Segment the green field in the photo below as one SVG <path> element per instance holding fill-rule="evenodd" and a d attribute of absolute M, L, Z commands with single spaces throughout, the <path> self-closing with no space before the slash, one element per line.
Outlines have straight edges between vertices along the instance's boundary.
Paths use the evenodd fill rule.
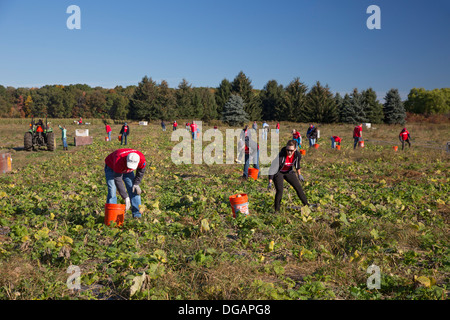
<path fill-rule="evenodd" d="M 267 190 L 267 179 L 241 181 L 243 164 L 173 164 L 170 151 L 178 142 L 171 141 L 171 125 L 163 133 L 157 121 L 144 127 L 132 122 L 128 146 L 143 152 L 147 159 L 147 168 L 142 184 L 142 220 L 131 219 L 128 212 L 123 227 L 108 227 L 102 223 L 107 192 L 104 174 L 104 157 L 121 146 L 117 138 L 121 124 L 112 124 L 114 141 L 106 142 L 103 123 L 87 119 L 94 145 L 74 147 L 73 139 L 76 127 L 71 120 L 50 120 L 57 137 L 57 151 L 26 152 L 22 150 L 27 121 L 0 118 L 1 150 L 12 154 L 12 172 L 0 174 L 0 299 L 195 299 L 204 300 L 227 299 L 343 299 L 348 300 L 393 299 L 399 300 L 448 299 L 450 267 L 449 233 L 450 193 L 449 155 L 445 150 L 445 143 L 450 140 L 448 124 L 413 123 L 406 125 L 413 139 L 411 149 L 394 151 L 392 147 L 399 144 L 398 135 L 402 126 L 377 125 L 363 131 L 365 147 L 353 150 L 352 137 L 353 125 L 321 125 L 318 149 L 307 149 L 302 161 L 303 187 L 309 202 L 320 204 L 314 209 L 291 210 L 286 207 L 302 205 L 293 189 L 286 183 L 280 215 L 273 215 L 274 191 Z M 233 217 L 228 197 L 237 193 L 248 194 L 250 215 Z M 298 129 L 305 140 L 307 124 L 281 123 L 280 146 L 290 138 L 292 129 Z M 369 289 L 367 268 L 373 264 L 381 270 L 381 289 Z M 80 267 L 81 290 L 69 290 L 67 283 L 70 265 Z M 58 123 L 68 126 L 69 151 L 63 151 Z M 343 140 L 341 151 L 330 149 L 330 135 L 342 136 Z M 219 123 L 219 131 L 228 128 Z M 204 125 L 203 132 L 214 125 Z"/>

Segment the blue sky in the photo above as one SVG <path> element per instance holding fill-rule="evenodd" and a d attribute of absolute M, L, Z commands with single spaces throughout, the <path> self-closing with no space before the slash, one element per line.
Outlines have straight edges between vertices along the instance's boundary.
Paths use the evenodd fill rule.
<path fill-rule="evenodd" d="M 450 0 L 277 0 L 236 0 L 220 1 L 212 0 L 104 1 L 64 0 L 18 1 L 0 0 L 0 84 L 4 86 L 23 87 L 38 87 L 48 84 L 73 84 L 80 83 L 108 88 L 138 84 L 146 74 L 157 82 L 165 79 L 175 89 L 183 78 L 194 86 L 217 87 L 224 78 L 232 81 L 241 70 L 251 79 L 254 88 L 262 89 L 269 80 L 276 80 L 284 86 L 297 77 L 311 88 L 317 81 L 328 85 L 333 92 L 351 92 L 355 87 L 361 90 L 372 87 L 381 101 L 388 89 L 397 88 L 404 99 L 414 86 L 429 89 L 450 87 Z M 81 30 L 69 30 L 65 24 L 70 15 L 65 11 L 72 4 L 81 8 Z M 381 30 L 369 30 L 365 23 L 370 16 L 366 11 L 371 4 L 381 8 Z"/>

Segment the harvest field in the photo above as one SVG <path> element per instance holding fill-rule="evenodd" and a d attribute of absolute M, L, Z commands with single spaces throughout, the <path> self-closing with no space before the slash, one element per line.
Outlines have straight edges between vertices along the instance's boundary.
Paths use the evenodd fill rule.
<path fill-rule="evenodd" d="M 401 300 L 448 299 L 450 275 L 449 209 L 450 197 L 449 155 L 445 150 L 445 144 L 450 138 L 448 123 L 437 124 L 415 123 L 406 125 L 412 137 L 412 148 L 395 152 L 391 146 L 399 145 L 398 136 L 402 126 L 377 125 L 363 131 L 365 147 L 353 150 L 352 125 L 320 125 L 319 149 L 307 149 L 302 161 L 303 187 L 309 202 L 319 204 L 315 209 L 288 210 L 288 206 L 302 205 L 293 189 L 286 182 L 280 214 L 273 215 L 274 191 L 267 190 L 267 178 L 245 181 L 238 179 L 242 174 L 243 164 L 172 164 L 170 151 L 179 142 L 171 141 L 172 127 L 163 132 L 158 121 L 143 127 L 133 122 L 127 147 L 139 149 L 147 158 L 147 168 L 142 184 L 142 220 L 131 219 L 129 211 L 122 227 L 105 226 L 103 220 L 107 189 L 104 174 L 104 157 L 121 146 L 117 138 L 122 123 L 112 124 L 114 141 L 106 142 L 102 121 L 85 119 L 92 124 L 80 127 L 67 120 L 50 119 L 56 134 L 56 152 L 23 152 L 23 136 L 29 124 L 24 120 L 0 119 L 0 150 L 12 154 L 12 172 L 0 174 L 0 299 L 167 299 L 171 300 L 262 299 L 344 299 L 348 300 L 393 299 Z M 250 215 L 233 217 L 228 197 L 237 193 L 248 194 Z M 300 131 L 305 142 L 307 124 L 281 123 L 280 147 L 290 138 L 292 129 Z M 93 145 L 74 147 L 73 140 L 75 129 L 87 128 L 94 139 Z M 368 289 L 367 281 L 371 274 L 366 271 L 372 264 L 378 266 L 381 273 L 380 289 Z M 67 283 L 70 265 L 79 267 L 81 290 L 70 290 Z M 59 124 L 67 124 L 69 149 L 63 152 Z M 341 151 L 330 149 L 330 135 L 337 135 L 343 138 Z M 183 121 L 179 120 L 179 130 L 184 130 Z M 220 131 L 228 128 L 217 122 Z M 203 131 L 213 127 L 212 123 L 204 126 Z"/>

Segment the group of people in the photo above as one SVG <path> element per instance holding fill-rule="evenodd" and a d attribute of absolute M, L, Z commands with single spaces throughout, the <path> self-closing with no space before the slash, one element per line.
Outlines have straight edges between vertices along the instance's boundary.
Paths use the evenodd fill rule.
<path fill-rule="evenodd" d="M 141 201 L 140 195 L 141 191 L 140 184 L 145 173 L 146 161 L 145 157 L 140 151 L 133 149 L 119 149 L 109 154 L 105 159 L 105 175 L 108 188 L 107 203 L 117 203 L 117 192 L 125 200 L 126 210 L 132 209 L 133 218 L 141 218 L 139 208 Z M 301 172 L 300 164 L 302 156 L 298 149 L 301 144 L 301 134 L 293 129 L 293 139 L 288 140 L 285 146 L 283 146 L 269 168 L 268 181 L 268 190 L 275 188 L 274 210 L 275 214 L 279 214 L 283 192 L 283 185 L 285 180 L 293 187 L 298 197 L 304 206 L 314 207 L 318 205 L 309 203 L 301 184 L 305 180 Z M 241 163 L 242 156 L 245 155 L 244 165 L 242 178 L 247 180 L 250 163 L 258 170 L 258 178 L 260 178 L 259 155 L 259 145 L 253 138 L 247 124 L 241 132 L 238 147 L 239 154 L 236 162 Z M 317 134 L 312 123 L 307 131 L 310 147 L 314 145 Z M 398 138 L 402 141 L 402 150 L 406 142 L 410 145 L 410 134 L 404 127 Z M 362 124 L 354 128 L 355 149 L 362 136 Z M 197 131 L 194 120 L 192 123 L 186 123 L 186 129 L 191 131 L 194 138 Z M 341 138 L 337 136 L 332 136 L 332 147 L 341 143 Z M 126 122 L 120 132 L 129 135 L 129 128 L 125 129 Z"/>
<path fill-rule="evenodd" d="M 307 138 L 309 142 L 309 147 L 313 147 L 316 143 L 318 136 L 318 132 L 316 127 L 312 124 L 311 123 L 307 130 L 306 135 Z M 292 139 L 296 144 L 297 151 L 298 149 L 299 151 L 302 147 L 302 137 L 300 133 L 300 132 L 293 128 L 292 133 Z"/>

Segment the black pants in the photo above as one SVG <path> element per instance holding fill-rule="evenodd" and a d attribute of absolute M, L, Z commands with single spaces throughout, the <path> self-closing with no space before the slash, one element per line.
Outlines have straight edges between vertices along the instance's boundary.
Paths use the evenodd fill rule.
<path fill-rule="evenodd" d="M 410 143 L 409 139 L 405 139 L 407 140 L 402 140 L 402 150 L 404 150 L 405 142 L 407 142 L 409 146 L 410 147 L 411 147 L 411 143 Z"/>
<path fill-rule="evenodd" d="M 287 173 L 278 172 L 273 178 L 274 185 L 276 190 L 275 201 L 275 211 L 279 212 L 283 191 L 283 180 L 286 180 L 295 190 L 300 200 L 302 201 L 303 205 L 309 205 L 306 197 L 301 186 L 300 181 L 296 172 L 295 171 L 291 171 Z"/>

